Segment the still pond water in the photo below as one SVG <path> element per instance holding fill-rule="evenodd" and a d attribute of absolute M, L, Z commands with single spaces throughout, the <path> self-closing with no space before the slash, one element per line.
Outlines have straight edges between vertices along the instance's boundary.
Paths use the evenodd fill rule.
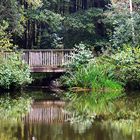
<path fill-rule="evenodd" d="M 135 122 L 131 120 L 125 122 L 125 119 L 123 122 L 122 120 L 118 121 L 109 121 L 95 122 L 90 126 L 86 126 L 87 124 L 83 122 L 82 124 L 76 123 L 72 124 L 65 120 L 68 120 L 69 116 L 64 110 L 65 104 L 65 102 L 61 100 L 54 94 L 55 95 L 47 93 L 49 92 L 35 91 L 31 91 L 33 92 L 28 93 L 34 100 L 33 104 L 31 105 L 30 112 L 24 117 L 22 117 L 22 119 L 17 121 L 8 119 L 9 120 L 5 120 L 1 119 L 0 122 L 0 140 L 140 140 L 140 122 L 138 118 Z M 140 107 L 140 97 L 136 97 L 134 96 L 130 98 L 128 96 L 123 102 L 127 110 L 132 109 L 139 109 Z M 120 101 L 120 105 L 121 103 L 123 101 Z"/>

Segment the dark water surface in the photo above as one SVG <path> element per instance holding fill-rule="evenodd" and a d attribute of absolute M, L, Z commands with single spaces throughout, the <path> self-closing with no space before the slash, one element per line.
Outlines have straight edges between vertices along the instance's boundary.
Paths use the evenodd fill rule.
<path fill-rule="evenodd" d="M 140 140 L 140 122 L 138 118 L 136 121 L 128 120 L 112 121 L 94 122 L 92 126 L 90 127 L 87 126 L 87 123 L 80 123 L 82 124 L 77 123 L 71 124 L 66 121 L 69 117 L 69 115 L 64 111 L 65 102 L 60 100 L 57 96 L 44 92 L 46 93 L 32 91 L 32 93 L 31 93 L 33 98 L 37 98 L 36 99 L 32 105 L 30 111 L 26 116 L 22 118 L 22 121 L 12 121 L 8 120 L 6 121 L 0 120 L 0 140 Z M 125 98 L 124 101 L 120 101 L 119 105 L 123 104 L 126 108 L 124 109 L 128 110 L 133 108 L 137 110 L 140 109 L 140 97 L 133 97 L 129 98 Z"/>

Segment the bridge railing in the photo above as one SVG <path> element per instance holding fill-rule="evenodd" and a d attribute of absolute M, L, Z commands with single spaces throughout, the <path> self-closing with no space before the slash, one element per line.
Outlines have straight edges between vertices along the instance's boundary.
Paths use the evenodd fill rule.
<path fill-rule="evenodd" d="M 30 67 L 41 66 L 45 66 L 56 67 L 54 66 L 58 67 L 63 65 L 72 61 L 72 59 L 73 58 L 69 57 L 71 53 L 74 53 L 74 50 L 70 49 L 46 49 L 44 50 L 23 50 L 23 60 L 28 63 Z"/>

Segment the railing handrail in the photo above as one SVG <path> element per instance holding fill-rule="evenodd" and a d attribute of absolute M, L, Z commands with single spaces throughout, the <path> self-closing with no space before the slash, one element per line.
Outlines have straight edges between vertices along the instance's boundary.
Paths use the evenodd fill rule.
<path fill-rule="evenodd" d="M 38 52 L 43 51 L 41 52 L 46 51 L 75 51 L 75 49 L 19 49 L 21 50 L 11 51 L 13 50 L 9 51 L 0 51 L 0 53 L 6 53 L 19 52 L 27 52 L 25 51 L 30 52 L 28 51 L 35 52 L 33 51 L 37 52 L 40 51 Z"/>
<path fill-rule="evenodd" d="M 74 51 L 74 49 L 23 49 L 19 51 L 26 52 L 42 52 L 47 51 L 45 52 L 50 51 L 65 51 L 63 52 L 68 51 Z"/>

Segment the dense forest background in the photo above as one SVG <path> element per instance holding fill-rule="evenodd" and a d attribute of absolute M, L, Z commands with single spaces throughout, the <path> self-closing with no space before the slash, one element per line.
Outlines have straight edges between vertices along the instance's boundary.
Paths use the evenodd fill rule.
<path fill-rule="evenodd" d="M 1 40 L 0 43 L 3 44 L 1 48 L 4 48 L 5 45 L 10 46 L 19 46 L 15 48 L 34 49 L 61 48 L 72 48 L 82 42 L 91 48 L 92 47 L 104 47 L 110 45 L 110 36 L 114 30 L 114 25 L 113 16 L 117 20 L 115 16 L 119 16 L 119 13 L 120 12 L 116 12 L 118 15 L 112 15 L 115 13 L 111 13 L 111 18 L 106 18 L 107 16 L 106 11 L 108 11 L 108 5 L 117 1 L 103 0 L 0 0 L 0 36 Z M 125 25 L 124 22 L 128 24 L 127 17 L 130 18 L 130 14 L 126 13 L 127 12 L 120 11 L 121 15 L 121 20 L 118 21 L 123 21 L 117 26 L 120 28 L 120 24 Z M 125 36 L 126 43 L 133 39 L 129 35 L 127 41 Z M 120 41 L 118 33 L 116 38 Z M 131 28 L 129 24 L 127 29 Z M 136 19 L 139 19 L 138 15 Z M 123 19 L 125 16 L 125 22 Z M 108 20 L 112 20 L 112 22 Z M 126 28 L 126 26 L 122 28 Z"/>
<path fill-rule="evenodd" d="M 105 31 L 104 26 L 101 20 L 103 11 L 108 3 L 108 1 L 104 0 L 41 0 L 0 0 L 0 23 L 3 27 L 6 31 L 10 34 L 14 44 L 19 46 L 24 49 L 39 48 L 72 48 L 76 44 L 83 42 L 91 45 L 91 44 L 95 45 L 101 42 L 106 41 L 106 35 Z"/>

